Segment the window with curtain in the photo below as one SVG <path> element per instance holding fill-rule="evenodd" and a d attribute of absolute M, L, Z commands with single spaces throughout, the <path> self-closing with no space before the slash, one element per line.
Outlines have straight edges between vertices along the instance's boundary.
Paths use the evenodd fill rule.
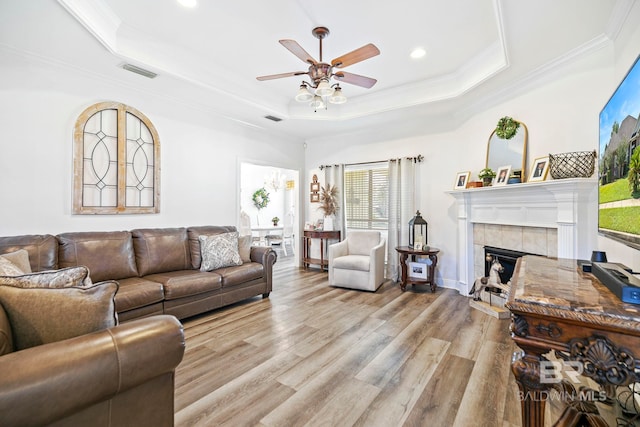
<path fill-rule="evenodd" d="M 346 166 L 344 175 L 345 181 L 345 215 L 348 229 L 360 229 L 387 230 L 389 219 L 389 174 L 387 162 L 379 162 L 377 163 Z"/>

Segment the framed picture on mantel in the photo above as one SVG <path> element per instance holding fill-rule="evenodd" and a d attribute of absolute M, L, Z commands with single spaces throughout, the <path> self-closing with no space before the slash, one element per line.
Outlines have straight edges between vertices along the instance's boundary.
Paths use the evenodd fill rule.
<path fill-rule="evenodd" d="M 456 176 L 455 184 L 454 185 L 454 189 L 458 190 L 459 189 L 465 189 L 468 183 L 470 176 L 470 171 L 467 171 L 463 172 L 459 172 Z"/>
<path fill-rule="evenodd" d="M 492 185 L 496 186 L 499 186 L 506 185 L 508 181 L 510 174 L 511 170 L 511 166 L 509 165 L 507 166 L 503 166 L 499 168 L 498 169 L 494 184 Z"/>
<path fill-rule="evenodd" d="M 528 180 L 530 182 L 537 182 L 545 180 L 549 169 L 549 157 L 541 157 L 535 159 L 532 166 L 530 176 Z"/>

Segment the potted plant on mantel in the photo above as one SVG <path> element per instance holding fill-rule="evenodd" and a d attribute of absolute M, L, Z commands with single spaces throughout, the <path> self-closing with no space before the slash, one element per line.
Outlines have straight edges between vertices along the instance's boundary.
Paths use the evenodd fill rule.
<path fill-rule="evenodd" d="M 277 226 L 280 220 L 277 216 L 276 216 L 272 218 L 273 225 L 276 226 Z"/>
<path fill-rule="evenodd" d="M 478 177 L 482 180 L 483 184 L 483 186 L 491 186 L 492 181 L 495 176 L 496 176 L 496 172 L 492 170 L 493 169 L 487 167 L 483 169 L 479 172 Z"/>

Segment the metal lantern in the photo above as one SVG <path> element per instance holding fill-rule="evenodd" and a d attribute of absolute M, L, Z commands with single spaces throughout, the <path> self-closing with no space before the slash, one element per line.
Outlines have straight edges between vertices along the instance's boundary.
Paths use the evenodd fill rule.
<path fill-rule="evenodd" d="M 420 249 L 427 244 L 427 223 L 422 217 L 418 209 L 415 216 L 409 222 L 409 247 L 416 249 L 416 244 L 420 244 Z"/>

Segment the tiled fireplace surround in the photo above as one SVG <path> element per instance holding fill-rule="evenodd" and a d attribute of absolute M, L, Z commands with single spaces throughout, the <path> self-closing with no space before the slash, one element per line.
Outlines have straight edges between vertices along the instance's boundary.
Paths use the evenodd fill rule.
<path fill-rule="evenodd" d="M 452 191 L 448 193 L 457 200 L 457 251 L 456 255 L 458 282 L 456 287 L 463 295 L 467 294 L 476 278 L 484 275 L 484 245 L 553 257 L 576 259 L 588 259 L 596 244 L 597 232 L 597 181 L 593 178 L 569 179 Z"/>

